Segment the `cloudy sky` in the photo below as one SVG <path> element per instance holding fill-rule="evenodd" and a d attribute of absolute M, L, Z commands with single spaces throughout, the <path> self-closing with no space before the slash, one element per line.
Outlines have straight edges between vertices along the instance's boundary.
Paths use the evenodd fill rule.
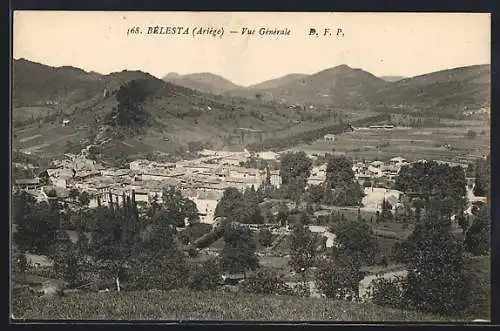
<path fill-rule="evenodd" d="M 91 12 L 23 11 L 14 13 L 13 56 L 53 66 L 69 65 L 105 74 L 126 69 L 145 71 L 160 78 L 171 71 L 181 74 L 200 72 L 211 72 L 222 76 L 238 84 L 248 85 L 292 73 L 313 73 L 342 64 L 366 70 L 378 76 L 392 75 L 413 76 L 439 70 L 469 65 L 490 63 L 490 15 L 459 13 L 448 14 L 408 13 L 274 13 L 154 12 Z M 148 26 L 190 27 L 189 35 L 159 35 L 147 34 Z M 190 31 L 194 28 L 224 28 L 224 36 L 220 39 L 209 36 L 193 37 Z M 275 29 L 289 28 L 290 36 L 273 37 L 256 35 L 260 27 Z M 255 35 L 245 37 L 240 34 L 243 27 L 257 30 Z M 127 29 L 137 26 L 144 32 L 138 35 L 127 35 Z M 309 36 L 310 28 L 316 28 L 320 36 Z M 339 27 L 344 31 L 344 38 L 334 36 Z M 327 28 L 331 30 L 333 36 L 321 36 Z M 239 32 L 231 35 L 228 30 L 234 30 Z"/>

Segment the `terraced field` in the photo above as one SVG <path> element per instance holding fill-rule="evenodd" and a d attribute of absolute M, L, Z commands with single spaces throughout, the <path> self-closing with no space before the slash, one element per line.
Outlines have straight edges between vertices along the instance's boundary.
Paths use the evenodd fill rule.
<path fill-rule="evenodd" d="M 321 139 L 309 145 L 300 145 L 294 150 L 303 150 L 309 153 L 323 154 L 327 152 L 344 153 L 358 159 L 364 158 L 370 160 L 377 158 L 383 160 L 398 156 L 404 157 L 411 161 L 422 159 L 432 159 L 448 161 L 455 161 L 456 157 L 472 155 L 483 155 L 489 153 L 490 147 L 490 129 L 488 123 L 477 121 L 456 121 L 449 127 L 376 129 L 361 128 L 352 132 L 346 132 L 337 136 L 334 142 L 326 142 Z M 472 139 L 466 137 L 468 130 L 476 132 L 477 136 Z"/>

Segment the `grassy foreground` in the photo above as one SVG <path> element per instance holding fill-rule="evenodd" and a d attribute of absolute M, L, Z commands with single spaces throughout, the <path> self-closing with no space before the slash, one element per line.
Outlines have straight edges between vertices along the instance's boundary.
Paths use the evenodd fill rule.
<path fill-rule="evenodd" d="M 448 318 L 412 311 L 406 311 L 381 307 L 371 304 L 362 304 L 324 299 L 306 298 L 283 296 L 270 296 L 216 292 L 198 292 L 186 290 L 178 290 L 167 292 L 139 292 L 83 293 L 73 294 L 63 297 L 41 297 L 33 299 L 14 310 L 16 319 L 80 319 L 149 320 L 214 320 L 309 321 L 313 320 L 320 321 L 433 321 L 450 322 Z"/>

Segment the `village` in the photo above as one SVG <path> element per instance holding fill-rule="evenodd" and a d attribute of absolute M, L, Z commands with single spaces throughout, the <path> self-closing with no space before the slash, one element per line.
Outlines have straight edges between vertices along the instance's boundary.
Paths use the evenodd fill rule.
<path fill-rule="evenodd" d="M 213 223 L 215 208 L 225 189 L 232 186 L 240 190 L 253 187 L 257 190 L 266 177 L 266 171 L 241 166 L 245 161 L 252 157 L 268 161 L 279 161 L 280 154 L 272 152 L 251 153 L 247 151 L 241 152 L 230 152 L 205 150 L 199 153 L 200 157 L 194 160 L 171 163 L 160 163 L 143 159 L 131 162 L 128 169 L 107 168 L 87 158 L 87 150 L 83 149 L 80 155 L 67 154 L 65 159 L 52 162 L 52 167 L 45 170 L 33 179 L 15 179 L 15 189 L 25 190 L 35 196 L 38 201 L 48 201 L 49 197 L 47 193 L 55 191 L 57 199 L 68 199 L 70 190 L 75 188 L 82 192 L 87 192 L 90 198 L 89 208 L 96 207 L 99 200 L 106 203 L 110 195 L 121 201 L 124 195 L 129 197 L 134 191 L 137 201 L 148 203 L 154 198 L 161 199 L 163 187 L 175 186 L 181 189 L 184 195 L 196 203 L 203 223 Z M 401 167 L 410 163 L 400 156 L 386 161 L 358 161 L 353 163 L 353 170 L 360 185 L 377 180 L 393 182 Z M 326 163 L 314 166 L 307 184 L 316 185 L 323 183 L 326 178 Z M 279 188 L 281 181 L 279 170 L 270 170 L 271 184 Z M 381 200 L 375 205 L 371 204 L 372 208 L 380 207 Z M 318 156 L 308 155 L 314 161 Z M 468 178 L 472 184 L 474 178 Z"/>
<path fill-rule="evenodd" d="M 90 159 L 87 147 L 78 154 L 66 154 L 64 160 L 54 160 L 50 166 L 31 179 L 16 179 L 14 189 L 25 191 L 36 197 L 39 202 L 54 199 L 72 204 L 76 201 L 70 197 L 72 190 L 86 192 L 89 198 L 88 208 L 93 208 L 111 201 L 121 204 L 124 199 L 133 195 L 138 204 L 149 205 L 153 200 L 161 203 L 163 188 L 173 186 L 180 190 L 184 196 L 195 203 L 199 214 L 200 222 L 217 227 L 215 210 L 225 190 L 232 187 L 242 191 L 251 188 L 257 190 L 268 176 L 273 187 L 280 188 L 281 178 L 278 167 L 257 169 L 246 166 L 248 160 L 255 159 L 278 165 L 283 154 L 269 151 L 257 153 L 251 153 L 246 150 L 239 152 L 205 150 L 198 152 L 198 158 L 174 163 L 162 163 L 141 159 L 130 162 L 128 168 L 110 168 Z M 383 202 L 388 201 L 397 211 L 404 193 L 391 188 L 402 166 L 412 165 L 404 158 L 400 156 L 381 161 L 354 160 L 352 169 L 356 179 L 365 192 L 360 208 L 341 208 L 343 215 L 354 215 L 356 209 L 364 214 L 373 215 L 381 211 Z M 326 248 L 334 246 L 336 235 L 319 221 L 340 210 L 329 206 L 320 206 L 315 209 L 313 217 L 316 221 L 308 225 L 309 230 L 324 237 Z M 307 181 L 307 186 L 320 185 L 326 181 L 326 161 L 321 161 L 317 154 L 308 154 L 313 163 L 310 176 Z M 287 224 L 248 225 L 254 232 L 263 227 L 270 229 L 277 238 L 272 247 L 279 246 L 282 239 L 291 233 L 291 227 Z M 469 204 L 468 214 L 474 201 L 484 201 L 484 197 L 475 197 L 472 193 L 474 178 L 469 176 L 467 188 Z M 220 237 L 216 237 L 199 247 L 205 255 L 219 254 L 210 245 Z M 268 250 L 257 254 L 262 257 L 272 258 L 276 256 L 276 252 Z M 370 276 L 359 284 L 365 292 L 369 282 Z M 335 139 L 335 135 L 325 135 L 324 140 L 331 144 Z M 466 169 L 468 165 L 445 162 L 452 166 L 460 166 Z M 311 282 L 311 295 L 318 295 Z M 391 277 L 396 274 L 390 269 L 385 275 Z M 384 236 L 384 229 L 374 232 Z M 16 166 L 30 167 L 29 163 Z M 405 269 L 397 272 L 405 274 Z M 293 208 L 291 202 L 288 207 Z"/>

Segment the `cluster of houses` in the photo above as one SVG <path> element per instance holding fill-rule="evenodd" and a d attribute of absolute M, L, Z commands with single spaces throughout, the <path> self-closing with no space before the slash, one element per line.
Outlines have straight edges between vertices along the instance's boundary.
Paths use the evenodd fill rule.
<path fill-rule="evenodd" d="M 353 170 L 357 179 L 360 181 L 370 180 L 376 178 L 383 178 L 388 180 L 393 181 L 398 174 L 402 166 L 409 164 L 407 160 L 401 157 L 394 157 L 387 162 L 383 162 L 378 160 L 368 163 L 358 162 L 354 165 Z"/>
<path fill-rule="evenodd" d="M 386 162 L 379 161 L 365 162 L 359 161 L 354 163 L 352 168 L 356 178 L 362 185 L 364 181 L 377 178 L 381 178 L 393 181 L 398 174 L 402 166 L 409 164 L 407 160 L 401 157 L 395 157 Z M 326 178 L 326 164 L 312 167 L 311 175 L 308 180 L 308 184 L 316 185 L 324 182 Z"/>
<path fill-rule="evenodd" d="M 150 202 L 154 199 L 161 201 L 163 188 L 167 186 L 176 186 L 188 197 L 196 203 L 203 222 L 212 223 L 216 205 L 226 188 L 235 187 L 240 190 L 252 187 L 257 189 L 267 177 L 267 171 L 242 167 L 240 163 L 252 155 L 248 152 L 229 152 L 203 151 L 202 156 L 198 159 L 173 163 L 161 163 L 144 160 L 137 160 L 130 163 L 128 168 L 123 169 L 111 168 L 105 168 L 88 159 L 83 155 L 78 155 L 67 154 L 64 160 L 53 162 L 50 168 L 46 169 L 35 178 L 31 179 L 19 179 L 15 181 L 15 188 L 25 190 L 33 194 L 39 200 L 49 200 L 48 191 L 55 192 L 57 198 L 69 198 L 69 193 L 72 188 L 87 192 L 91 198 L 89 206 L 96 207 L 99 203 L 107 203 L 110 198 L 120 203 L 124 196 L 130 196 L 134 191 L 137 202 Z M 279 187 L 282 181 L 278 171 L 270 170 L 270 177 L 271 183 Z M 264 152 L 256 156 L 266 159 L 276 159 L 279 154 Z"/>
<path fill-rule="evenodd" d="M 212 223 L 216 206 L 226 188 L 234 187 L 242 191 L 253 186 L 256 190 L 270 176 L 271 183 L 278 188 L 282 182 L 278 170 L 263 170 L 243 167 L 242 163 L 252 157 L 268 160 L 279 160 L 279 154 L 272 152 L 250 153 L 246 150 L 242 152 L 228 152 L 203 150 L 199 158 L 172 163 L 160 163 L 142 159 L 131 162 L 128 168 L 121 169 L 113 168 L 106 168 L 87 158 L 84 152 L 80 155 L 67 154 L 64 160 L 54 161 L 49 168 L 40 173 L 38 177 L 30 179 L 19 179 L 15 181 L 15 187 L 30 192 L 40 200 L 47 200 L 51 198 L 69 198 L 69 193 L 72 188 L 87 192 L 90 197 L 90 207 L 94 207 L 101 203 L 108 203 L 110 198 L 120 203 L 124 196 L 130 196 L 134 191 L 136 201 L 148 203 L 155 199 L 161 201 L 163 189 L 167 186 L 177 186 L 185 196 L 194 201 L 198 208 L 202 222 Z M 378 161 L 368 162 L 364 161 L 354 162 L 352 170 L 360 184 L 375 179 L 394 180 L 401 168 L 410 162 L 401 157 L 395 157 L 386 162 Z M 326 181 L 326 164 L 313 167 L 308 181 L 308 185 L 317 185 Z"/>

